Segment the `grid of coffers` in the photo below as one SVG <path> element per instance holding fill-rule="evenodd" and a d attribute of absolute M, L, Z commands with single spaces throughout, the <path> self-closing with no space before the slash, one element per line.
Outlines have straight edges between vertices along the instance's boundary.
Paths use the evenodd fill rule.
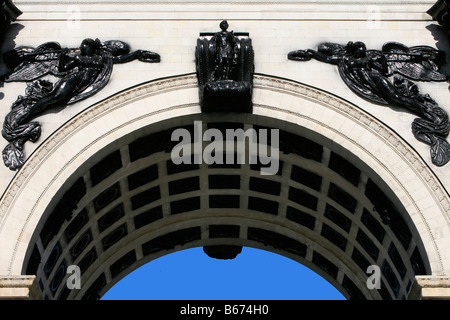
<path fill-rule="evenodd" d="M 40 236 L 27 263 L 26 274 L 38 274 L 40 288 L 47 299 L 67 299 L 70 293 L 64 281 L 68 264 L 77 264 L 83 274 L 105 252 L 112 250 L 125 238 L 137 230 L 148 227 L 156 221 L 169 216 L 214 209 L 243 209 L 285 218 L 302 230 L 310 230 L 317 233 L 343 255 L 347 255 L 364 273 L 371 264 L 380 265 L 383 276 L 379 293 L 383 299 L 404 299 L 412 284 L 413 276 L 426 273 L 425 264 L 407 222 L 383 189 L 357 167 L 338 154 L 309 139 L 280 130 L 280 166 L 276 176 L 260 176 L 261 164 L 239 165 L 174 164 L 167 155 L 174 145 L 170 138 L 172 128 L 137 139 L 124 148 L 113 151 L 95 164 L 62 195 L 40 230 Z M 276 249 L 307 258 L 308 244 L 271 230 L 248 226 L 242 233 L 240 224 L 210 224 L 208 238 L 238 238 L 245 234 L 246 240 L 258 242 Z M 140 244 L 144 257 L 201 239 L 201 225 L 170 232 Z M 136 249 L 132 249 L 109 266 L 108 276 L 103 272 L 85 292 L 82 299 L 96 299 L 108 281 L 119 275 L 137 261 Z M 313 264 L 337 281 L 339 267 L 315 249 L 309 256 Z M 345 273 L 340 282 L 351 299 L 365 299 L 364 294 Z M 222 130 L 249 127 L 241 123 L 208 123 L 207 127 Z M 102 185 L 101 192 L 92 197 L 92 189 Z M 78 208 L 85 198 L 91 199 L 84 207 Z M 137 163 L 136 170 L 125 169 Z M 252 125 L 257 130 L 265 127 Z M 193 126 L 184 127 L 192 132 Z"/>

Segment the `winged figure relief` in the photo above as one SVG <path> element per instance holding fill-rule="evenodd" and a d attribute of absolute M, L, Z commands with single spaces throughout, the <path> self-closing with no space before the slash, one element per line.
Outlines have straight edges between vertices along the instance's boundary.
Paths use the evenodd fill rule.
<path fill-rule="evenodd" d="M 114 40 L 103 42 L 87 38 L 83 40 L 79 48 L 62 48 L 58 42 L 47 42 L 35 48 L 29 47 L 19 47 L 4 54 L 5 65 L 12 71 L 2 77 L 3 81 L 7 82 L 20 81 L 27 82 L 26 96 L 21 96 L 13 103 L 12 110 L 6 115 L 2 131 L 2 135 L 9 143 L 2 152 L 3 160 L 6 166 L 13 170 L 20 168 L 26 160 L 23 151 L 24 142 L 29 141 L 35 142 L 41 134 L 40 124 L 32 120 L 44 112 L 56 107 L 64 107 L 94 95 L 106 86 L 111 76 L 114 64 L 128 62 L 136 59 L 145 62 L 160 62 L 160 56 L 156 53 L 144 50 L 131 51 L 129 45 L 119 40 Z M 47 75 L 51 75 L 60 79 L 54 84 L 41 78 Z"/>
<path fill-rule="evenodd" d="M 385 43 L 380 50 L 368 50 L 363 42 L 349 42 L 345 45 L 327 42 L 319 45 L 317 50 L 308 49 L 288 52 L 288 60 L 307 61 L 313 58 L 319 61 L 337 65 L 340 76 L 349 88 L 358 95 L 372 102 L 384 105 L 395 105 L 400 106 L 419 116 L 412 122 L 412 131 L 416 139 L 430 145 L 431 161 L 438 166 L 444 166 L 450 159 L 450 146 L 447 140 L 450 128 L 447 113 L 427 94 L 421 94 L 418 87 L 413 81 L 447 81 L 447 76 L 440 72 L 440 68 L 445 62 L 445 56 L 443 52 L 428 46 L 418 46 L 408 47 L 400 43 L 394 42 Z"/>

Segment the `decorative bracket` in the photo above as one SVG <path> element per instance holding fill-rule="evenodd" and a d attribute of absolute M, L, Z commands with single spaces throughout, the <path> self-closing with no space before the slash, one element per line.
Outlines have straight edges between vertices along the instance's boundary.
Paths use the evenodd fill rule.
<path fill-rule="evenodd" d="M 254 66 L 254 54 L 251 40 L 248 33 L 228 31 L 228 22 L 225 20 L 220 23 L 221 31 L 213 33 L 200 33 L 200 38 L 197 39 L 197 44 L 195 53 L 197 74 L 199 85 L 200 104 L 203 112 L 231 112 L 252 113 L 252 97 Z"/>

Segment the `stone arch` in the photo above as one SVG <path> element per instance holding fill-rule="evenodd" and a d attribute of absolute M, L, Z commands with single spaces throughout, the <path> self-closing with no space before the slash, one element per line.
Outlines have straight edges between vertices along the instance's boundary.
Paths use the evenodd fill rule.
<path fill-rule="evenodd" d="M 255 75 L 254 114 L 200 114 L 195 73 L 147 82 L 126 90 L 95 104 L 67 122 L 36 150 L 15 177 L 0 201 L 0 230 L 3 246 L 0 269 L 2 274 L 15 275 L 36 274 L 44 293 L 51 299 L 96 297 L 136 267 L 161 255 L 189 247 L 204 246 L 215 255 L 230 254 L 229 250 L 241 246 L 251 246 L 280 253 L 304 264 L 323 276 L 348 298 L 406 298 L 417 274 L 446 276 L 450 267 L 444 239 L 449 238 L 448 212 L 449 204 L 447 192 L 415 150 L 385 125 L 356 106 L 336 96 L 294 81 L 263 75 Z M 197 168 L 170 167 L 167 139 L 174 128 L 192 125 L 194 120 L 201 120 L 205 129 L 209 126 L 224 129 L 224 123 L 243 128 L 276 128 L 280 130 L 281 172 L 271 177 L 259 176 L 258 167 L 247 166 L 218 168 L 202 165 Z M 84 288 L 71 292 L 64 289 L 65 266 L 82 261 L 94 270 L 83 277 Z M 379 292 L 365 288 L 366 275 L 364 270 L 369 264 L 378 264 L 383 271 L 382 279 L 383 287 Z M 381 203 L 388 207 L 390 223 L 374 209 Z M 155 179 L 141 181 L 144 173 Z M 224 175 L 227 188 L 222 190 Z"/>

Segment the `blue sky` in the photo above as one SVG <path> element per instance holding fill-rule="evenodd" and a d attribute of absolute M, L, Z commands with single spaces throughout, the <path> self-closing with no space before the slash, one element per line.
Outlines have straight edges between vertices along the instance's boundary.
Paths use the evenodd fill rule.
<path fill-rule="evenodd" d="M 130 299 L 141 300 L 159 299 L 164 300 L 326 300 L 341 300 L 346 299 L 336 289 L 320 276 L 304 266 L 288 258 L 267 251 L 245 247 L 239 255 L 233 260 L 223 260 L 213 259 L 207 256 L 201 248 L 189 249 L 167 255 L 150 262 L 131 273 L 109 290 L 101 299 L 106 300 Z"/>

